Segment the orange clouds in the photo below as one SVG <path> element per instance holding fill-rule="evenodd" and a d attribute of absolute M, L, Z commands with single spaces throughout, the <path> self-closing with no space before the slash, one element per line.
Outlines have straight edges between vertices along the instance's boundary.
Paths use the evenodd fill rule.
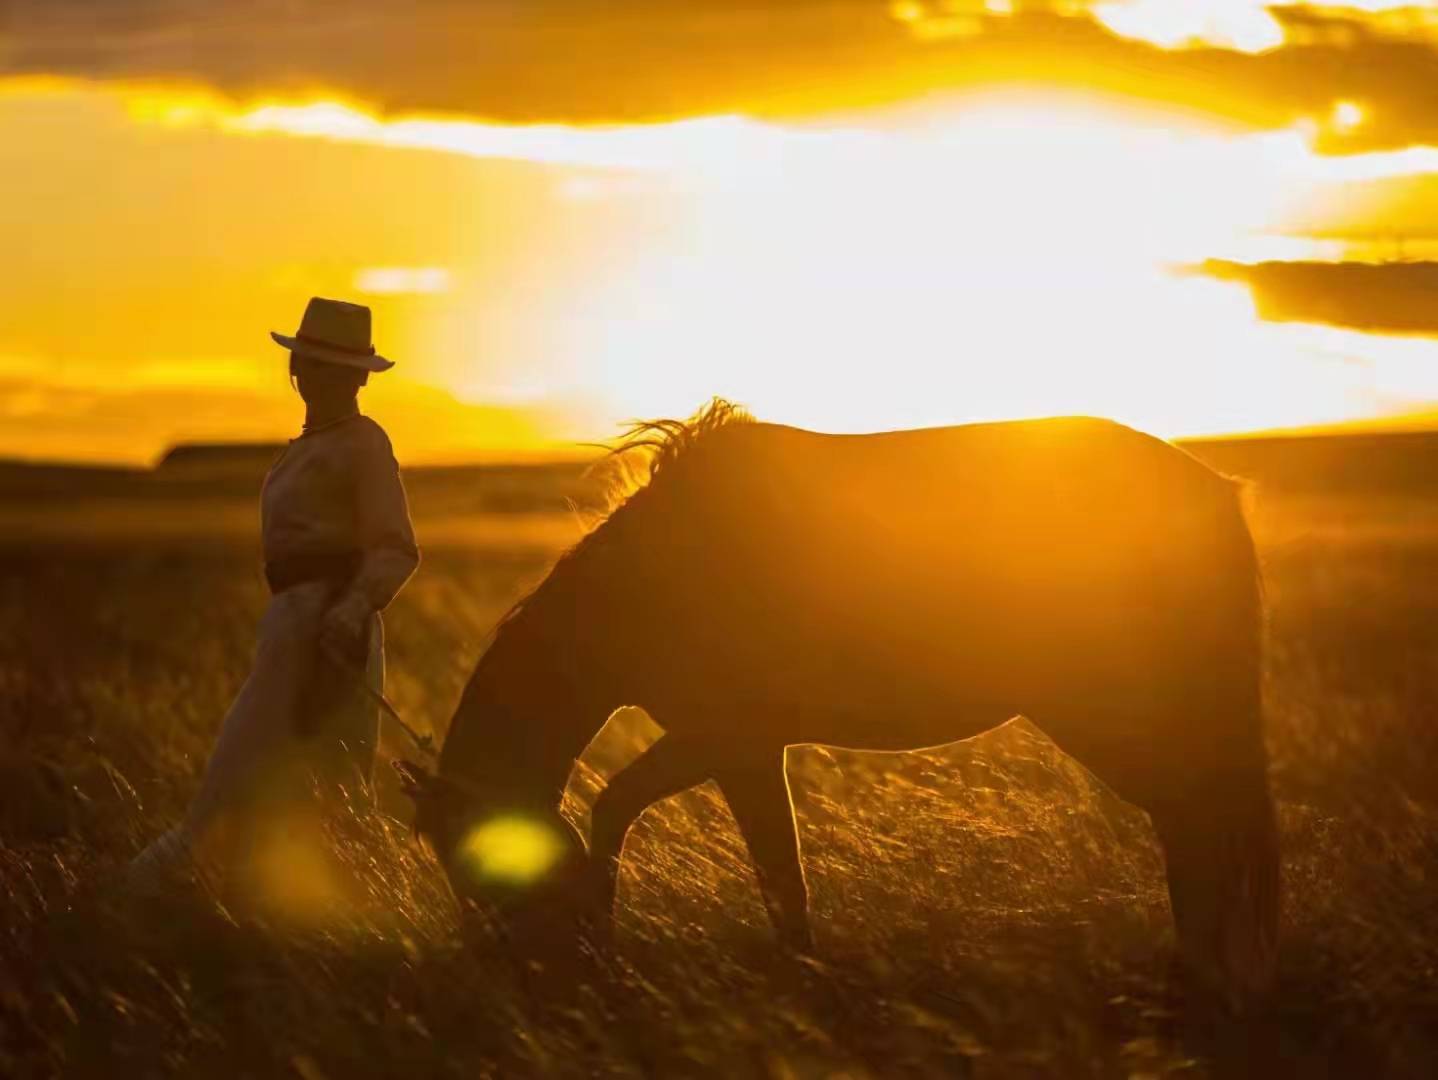
<path fill-rule="evenodd" d="M 1017 80 L 1120 91 L 1278 126 L 1328 111 L 1336 99 L 1362 102 L 1374 118 L 1332 149 L 1438 142 L 1438 11 L 1432 3 L 1356 0 L 1331 5 L 1275 4 L 1252 0 L 779 0 L 769 5 L 645 0 L 485 5 L 429 0 L 412 4 L 219 1 L 183 7 L 144 0 L 11 0 L 3 69 L 10 74 L 65 74 L 102 79 L 149 79 L 211 87 L 240 101 L 266 96 L 361 100 L 384 112 L 449 112 L 477 119 L 526 123 L 648 121 L 716 113 L 792 116 L 905 99 L 924 92 Z"/>

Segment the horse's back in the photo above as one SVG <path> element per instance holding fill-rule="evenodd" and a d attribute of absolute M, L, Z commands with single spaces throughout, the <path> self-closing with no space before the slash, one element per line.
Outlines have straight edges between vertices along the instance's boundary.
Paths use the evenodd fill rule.
<path fill-rule="evenodd" d="M 1068 417 L 1026 421 L 1010 421 L 854 435 L 824 434 L 773 424 L 735 425 L 715 435 L 712 479 L 725 475 L 745 488 L 816 484 L 815 503 L 835 492 L 865 497 L 878 505 L 937 506 L 947 503 L 969 515 L 981 501 L 996 512 L 1101 510 L 1105 496 L 1119 496 L 1129 511 L 1141 509 L 1131 498 L 1138 493 L 1152 506 L 1170 494 L 1186 504 L 1197 498 L 1227 500 L 1232 485 L 1191 455 L 1163 441 L 1112 421 L 1086 417 Z"/>
<path fill-rule="evenodd" d="M 679 568 L 686 581 L 674 590 L 710 652 L 731 658 L 733 680 L 778 696 L 823 684 L 847 702 L 902 692 L 922 697 L 962 686 L 976 699 L 1018 701 L 1057 694 L 1101 693 L 1137 667 L 1169 664 L 1198 640 L 1223 636 L 1244 612 L 1207 610 L 1222 600 L 1224 582 L 1253 572 L 1243 559 L 1247 535 L 1233 485 L 1181 450 L 1113 422 L 1066 417 L 865 435 L 824 435 L 776 425 L 735 425 L 697 449 L 675 509 L 695 524 L 688 548 L 701 563 Z M 1249 579 L 1230 590 L 1242 608 L 1255 584 Z"/>
<path fill-rule="evenodd" d="M 1031 591 L 1052 598 L 1079 586 L 1128 582 L 1142 566 L 1185 568 L 1202 559 L 1215 531 L 1242 523 L 1235 486 L 1181 449 L 1113 422 L 1082 417 L 969 425 L 866 435 L 824 435 L 776 425 L 738 426 L 720 434 L 713 460 L 693 493 L 715 541 L 753 556 L 748 572 L 765 569 L 791 580 L 813 577 L 829 588 L 883 584 L 904 594 L 903 584 L 947 582 L 982 592 L 1001 588 L 1012 604 Z"/>

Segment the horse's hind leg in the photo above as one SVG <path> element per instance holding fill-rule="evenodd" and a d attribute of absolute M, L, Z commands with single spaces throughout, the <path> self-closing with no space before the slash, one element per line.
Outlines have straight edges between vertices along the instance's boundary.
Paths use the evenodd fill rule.
<path fill-rule="evenodd" d="M 1276 960 L 1279 876 L 1278 840 L 1255 704 L 1213 702 L 1196 693 L 1182 709 L 1156 707 L 1149 712 L 1057 711 L 1044 726 L 1061 746 L 1127 800 L 1148 811 L 1164 853 L 1171 906 L 1183 965 L 1192 977 L 1237 1005 L 1261 997 L 1272 982 Z"/>
<path fill-rule="evenodd" d="M 1149 811 L 1165 853 L 1171 905 L 1182 956 L 1187 969 L 1231 1004 L 1240 1007 L 1261 999 L 1271 988 L 1275 974 L 1278 924 L 1279 862 L 1276 821 L 1265 775 L 1248 767 L 1218 770 L 1202 788 L 1177 799 L 1160 799 Z"/>
<path fill-rule="evenodd" d="M 785 770 L 785 754 L 783 748 L 775 748 L 760 755 L 746 755 L 742 760 L 728 760 L 716 768 L 714 774 L 750 851 L 770 919 L 786 944 L 806 952 L 813 946 L 809 922 L 807 888 L 802 868 L 793 808 Z"/>
<path fill-rule="evenodd" d="M 667 733 L 662 736 L 631 763 L 612 778 L 596 799 L 591 816 L 590 858 L 597 874 L 595 904 L 601 915 L 607 919 L 611 913 L 624 839 L 631 825 L 646 808 L 656 802 L 704 782 L 711 775 L 710 767 L 696 746 Z"/>

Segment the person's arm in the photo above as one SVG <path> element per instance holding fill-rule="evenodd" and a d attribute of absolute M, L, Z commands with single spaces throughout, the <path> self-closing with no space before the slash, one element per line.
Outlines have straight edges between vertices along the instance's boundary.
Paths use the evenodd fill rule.
<path fill-rule="evenodd" d="M 348 588 L 326 616 L 326 632 L 333 642 L 346 650 L 354 652 L 372 613 L 385 609 L 415 570 L 420 558 L 408 510 L 406 495 L 388 437 L 377 425 L 366 421 L 360 433 L 352 473 L 355 500 L 357 541 L 362 553 L 359 567 Z"/>
<path fill-rule="evenodd" d="M 377 425 L 367 424 L 355 473 L 357 528 L 363 559 L 350 590 L 363 596 L 371 612 L 384 610 L 418 567 L 420 558 L 398 465 L 387 436 Z"/>

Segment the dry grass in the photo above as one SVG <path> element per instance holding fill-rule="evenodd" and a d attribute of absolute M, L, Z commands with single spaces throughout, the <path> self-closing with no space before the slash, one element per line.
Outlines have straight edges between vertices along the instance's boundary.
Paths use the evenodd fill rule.
<path fill-rule="evenodd" d="M 1112 798 L 1022 721 L 966 745 L 898 759 L 805 748 L 791 758 L 822 959 L 798 962 L 775 950 L 740 841 L 713 790 L 700 788 L 644 815 L 627 845 L 617 947 L 564 980 L 514 964 L 500 941 L 482 932 L 463 945 L 442 879 L 399 824 L 381 815 L 335 823 L 339 853 L 358 898 L 318 926 L 281 929 L 194 899 L 142 912 L 110 904 L 104 885 L 120 864 L 177 817 L 194 787 L 218 723 L 244 672 L 263 598 L 249 543 L 164 529 L 156 542 L 132 527 L 11 546 L 0 588 L 0 1074 L 358 1077 L 383 1075 L 978 1076 L 1430 1075 L 1438 1042 L 1438 737 L 1433 707 L 1438 694 L 1438 530 L 1403 501 L 1312 499 L 1258 504 L 1273 609 L 1269 728 L 1286 845 L 1287 935 L 1280 994 L 1271 1014 L 1243 1023 L 1195 1023 L 1168 985 L 1172 940 L 1158 852 L 1144 816 Z M 564 529 L 523 527 L 506 547 L 491 518 L 469 533 L 454 524 L 389 617 L 393 696 L 419 726 L 442 725 L 496 615 L 544 570 Z M 645 719 L 631 715 L 607 731 L 577 772 L 571 795 L 578 815 L 606 773 L 647 736 Z M 382 805 L 405 818 L 404 800 L 386 786 Z M 461 544 L 467 534 L 487 537 L 483 551 Z"/>

